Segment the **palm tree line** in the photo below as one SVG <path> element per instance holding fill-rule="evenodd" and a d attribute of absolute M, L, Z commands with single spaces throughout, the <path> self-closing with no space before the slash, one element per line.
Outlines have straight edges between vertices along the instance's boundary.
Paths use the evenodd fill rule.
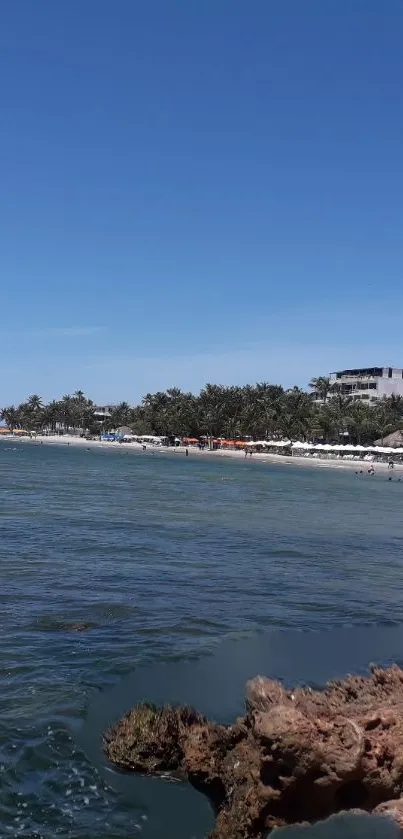
<path fill-rule="evenodd" d="M 10 429 L 24 429 L 31 432 L 74 432 L 95 435 L 127 426 L 135 433 L 198 438 L 202 436 L 231 439 L 250 436 L 254 439 L 285 438 L 293 440 L 309 440 L 320 439 L 330 442 L 339 441 L 348 436 L 349 441 L 361 444 L 371 442 L 403 427 L 403 398 L 398 396 L 380 399 L 373 403 L 353 399 L 335 390 L 327 377 L 318 377 L 310 382 L 310 393 L 296 387 L 286 390 L 282 386 L 264 383 L 242 386 L 226 386 L 207 384 L 197 395 L 174 388 L 161 392 L 146 394 L 139 405 L 132 407 L 126 401 L 114 406 L 109 416 L 100 421 L 94 403 L 81 390 L 45 404 L 38 394 L 31 395 L 21 405 L 5 407 L 0 416 Z"/>

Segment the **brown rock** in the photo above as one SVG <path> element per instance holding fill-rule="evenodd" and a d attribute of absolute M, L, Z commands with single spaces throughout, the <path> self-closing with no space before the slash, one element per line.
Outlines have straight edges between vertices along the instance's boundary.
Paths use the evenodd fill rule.
<path fill-rule="evenodd" d="M 211 723 L 191 709 L 167 707 L 159 710 L 147 705 L 138 705 L 105 735 L 104 747 L 109 759 L 121 768 L 142 772 L 156 773 L 170 771 L 187 777 L 192 784 L 210 797 L 217 812 L 216 824 L 210 839 L 261 839 L 274 827 L 320 820 L 344 810 L 376 811 L 403 822 L 403 804 L 397 800 L 403 795 L 403 671 L 396 667 L 385 670 L 376 667 L 369 677 L 350 677 L 327 685 L 322 692 L 300 687 L 291 692 L 274 680 L 258 677 L 246 685 L 246 715 L 228 728 Z"/>
<path fill-rule="evenodd" d="M 398 826 L 401 831 L 403 836 L 403 797 L 398 799 L 389 801 L 383 803 L 376 808 L 375 813 L 386 817 L 390 819 Z"/>

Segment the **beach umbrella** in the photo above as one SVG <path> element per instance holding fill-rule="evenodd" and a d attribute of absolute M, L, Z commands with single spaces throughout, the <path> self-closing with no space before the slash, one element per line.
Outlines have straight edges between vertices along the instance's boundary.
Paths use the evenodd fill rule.
<path fill-rule="evenodd" d="M 297 441 L 297 442 L 291 444 L 291 447 L 294 448 L 304 450 L 314 449 L 314 444 L 306 442 Z"/>

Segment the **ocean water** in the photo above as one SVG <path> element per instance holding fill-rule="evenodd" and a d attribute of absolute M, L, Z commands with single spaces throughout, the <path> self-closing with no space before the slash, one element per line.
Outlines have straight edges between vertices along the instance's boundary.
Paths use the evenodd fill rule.
<path fill-rule="evenodd" d="M 229 720 L 242 710 L 244 681 L 258 672 L 315 684 L 348 671 L 364 672 L 370 661 L 403 661 L 403 483 L 346 472 L 167 454 L 130 452 L 0 443 L 0 836 L 19 836 L 25 839 L 120 839 L 136 836 L 153 839 L 203 839 L 213 822 L 206 800 L 185 785 L 119 775 L 106 766 L 99 743 L 102 729 L 139 698 L 192 702 L 218 719 Z"/>

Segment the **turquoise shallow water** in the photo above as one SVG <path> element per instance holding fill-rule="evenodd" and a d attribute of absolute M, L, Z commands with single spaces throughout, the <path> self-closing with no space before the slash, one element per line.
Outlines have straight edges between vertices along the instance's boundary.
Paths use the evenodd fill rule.
<path fill-rule="evenodd" d="M 344 472 L 156 454 L 140 454 L 0 443 L 0 612 L 1 616 L 0 767 L 0 835 L 33 838 L 111 839 L 139 835 L 156 839 L 201 837 L 211 818 L 203 799 L 180 786 L 142 784 L 111 773 L 103 765 L 98 746 L 100 728 L 139 696 L 153 692 L 153 698 L 184 698 L 190 684 L 194 701 L 213 714 L 227 719 L 241 707 L 243 679 L 262 668 L 286 679 L 305 679 L 318 682 L 345 669 L 364 669 L 370 660 L 403 659 L 403 635 L 398 624 L 403 620 L 403 484 Z M 84 632 L 69 631 L 67 623 L 86 622 L 90 627 Z M 164 812 L 164 834 L 156 816 Z M 313 636 L 299 630 L 319 630 Z M 342 632 L 329 629 L 348 625 Z M 354 629 L 363 623 L 373 628 Z"/>

